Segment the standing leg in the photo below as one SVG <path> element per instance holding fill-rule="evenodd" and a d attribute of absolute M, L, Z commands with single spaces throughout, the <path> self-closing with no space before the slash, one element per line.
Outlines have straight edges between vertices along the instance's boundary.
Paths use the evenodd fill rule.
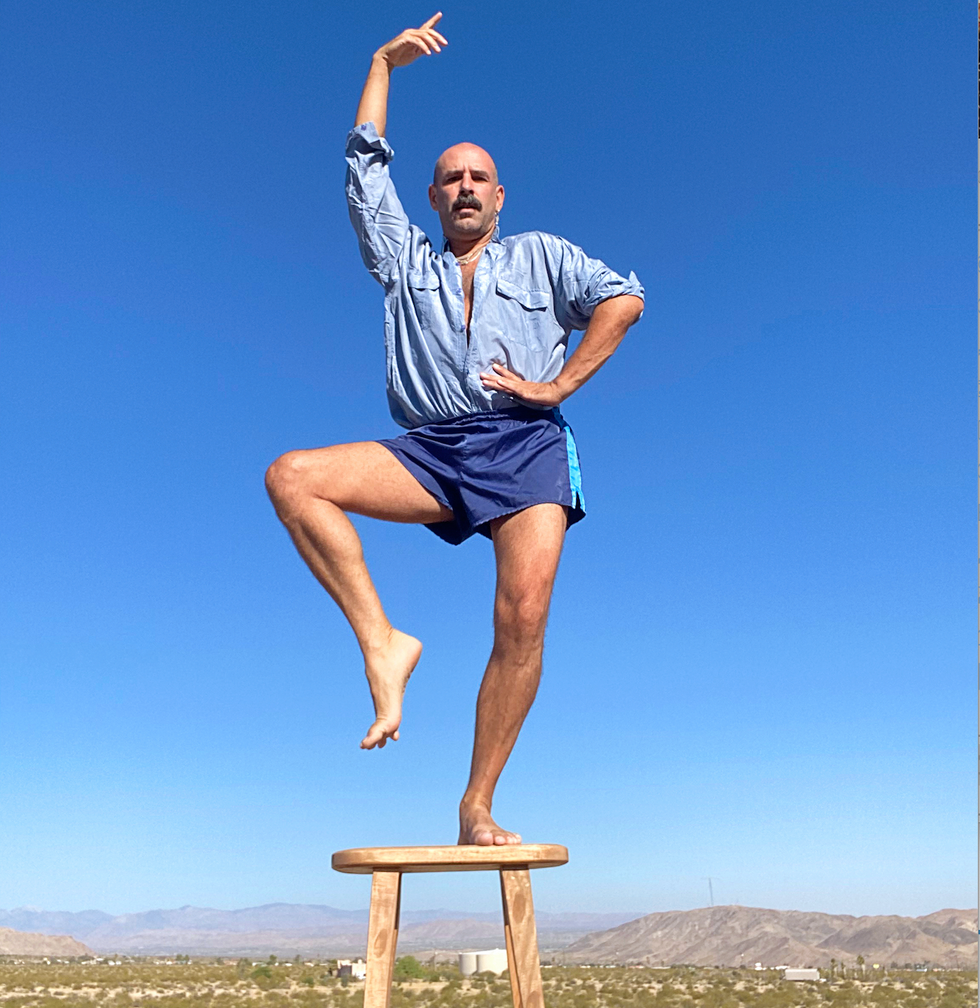
<path fill-rule="evenodd" d="M 514 1008 L 543 1008 L 543 991 L 529 871 L 525 869 L 504 869 L 500 871 L 504 918 L 507 935 L 508 963 Z"/>
<path fill-rule="evenodd" d="M 375 706 L 376 719 L 361 744 L 363 748 L 383 747 L 389 737 L 397 740 L 403 691 L 423 649 L 420 641 L 392 627 L 384 612 L 364 561 L 360 540 L 345 512 L 404 523 L 431 523 L 450 519 L 453 515 L 430 494 L 387 449 L 374 441 L 287 453 L 271 464 L 266 477 L 267 488 L 278 514 L 310 570 L 343 611 L 356 636 L 364 656 L 365 668 Z"/>
<path fill-rule="evenodd" d="M 401 871 L 375 870 L 372 874 L 372 889 L 369 920 L 364 1008 L 388 1008 L 399 926 L 401 879 Z"/>
<path fill-rule="evenodd" d="M 490 816 L 494 789 L 535 696 L 540 678 L 545 628 L 551 595 L 567 523 L 565 508 L 556 504 L 539 504 L 491 523 L 497 563 L 497 582 L 494 615 L 494 645 L 478 696 L 474 745 L 469 783 L 460 805 L 460 844 L 493 844 L 520 843 L 520 836 L 499 828 Z"/>

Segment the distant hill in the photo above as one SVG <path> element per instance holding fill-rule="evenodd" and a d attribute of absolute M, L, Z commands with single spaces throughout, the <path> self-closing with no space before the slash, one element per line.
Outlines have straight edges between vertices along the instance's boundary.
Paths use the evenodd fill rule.
<path fill-rule="evenodd" d="M 327 906 L 278 903 L 230 911 L 189 906 L 113 916 L 94 909 L 77 913 L 42 911 L 32 907 L 0 911 L 0 926 L 45 933 L 68 933 L 99 951 L 156 954 L 183 952 L 194 954 L 294 953 L 324 955 L 363 954 L 366 942 L 368 910 L 341 910 Z M 498 944 L 504 939 L 500 913 L 469 913 L 445 910 L 403 912 L 398 945 L 406 951 L 437 948 L 449 950 L 490 943 Z M 540 944 L 543 949 L 560 948 L 592 931 L 613 926 L 637 917 L 638 913 L 602 914 L 541 912 L 537 914 Z"/>
<path fill-rule="evenodd" d="M 726 966 L 752 965 L 828 966 L 831 958 L 851 963 L 861 954 L 868 964 L 923 963 L 953 968 L 975 968 L 977 953 L 977 910 L 942 910 L 922 917 L 833 915 L 813 912 L 781 911 L 739 906 L 720 906 L 693 910 L 655 913 L 573 942 L 561 954 L 562 962 L 579 963 L 685 964 Z"/>
<path fill-rule="evenodd" d="M 93 955 L 93 951 L 80 942 L 67 935 L 52 935 L 17 931 L 9 928 L 0 927 L 0 955 L 47 956 L 57 956 L 72 957 Z"/>
<path fill-rule="evenodd" d="M 730 906 L 648 914 L 536 914 L 541 951 L 568 962 L 722 965 L 828 965 L 831 958 L 853 962 L 859 954 L 869 963 L 924 962 L 942 966 L 973 968 L 977 950 L 977 911 L 945 910 L 917 918 L 894 916 L 854 916 Z M 114 916 L 95 910 L 71 913 L 22 908 L 0 912 L 0 927 L 43 935 L 69 935 L 100 953 L 161 954 L 364 955 L 368 910 L 341 910 L 327 906 L 277 903 L 232 911 L 188 906 Z M 404 912 L 398 947 L 404 952 L 445 951 L 503 944 L 503 927 L 499 914 L 433 910 Z M 35 954 L 81 955 L 87 952 L 41 952 Z"/>
<path fill-rule="evenodd" d="M 367 911 L 348 911 L 320 905 L 298 905 L 277 903 L 236 910 L 223 910 L 185 906 L 174 909 L 160 909 L 114 916 L 97 910 L 88 910 L 77 913 L 44 911 L 31 908 L 0 910 L 0 926 L 49 933 L 68 933 L 81 940 L 97 942 L 129 937 L 143 931 L 176 930 L 203 930 L 236 933 L 254 931 L 311 928 L 355 928 L 362 923 L 366 927 Z"/>
<path fill-rule="evenodd" d="M 46 911 L 33 907 L 21 907 L 11 910 L 0 910 L 0 927 L 47 934 L 70 934 L 79 939 L 102 923 L 112 919 L 112 915 L 98 910 L 89 910 L 78 912 Z"/>

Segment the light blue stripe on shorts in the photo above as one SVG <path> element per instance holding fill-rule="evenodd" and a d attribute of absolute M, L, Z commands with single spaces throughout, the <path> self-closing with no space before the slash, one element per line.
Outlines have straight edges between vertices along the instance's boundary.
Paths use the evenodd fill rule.
<path fill-rule="evenodd" d="M 577 448 L 572 430 L 556 407 L 554 413 L 556 419 L 565 433 L 569 474 L 570 487 L 572 492 L 573 506 L 585 511 L 586 507 L 582 484 L 582 477 Z"/>

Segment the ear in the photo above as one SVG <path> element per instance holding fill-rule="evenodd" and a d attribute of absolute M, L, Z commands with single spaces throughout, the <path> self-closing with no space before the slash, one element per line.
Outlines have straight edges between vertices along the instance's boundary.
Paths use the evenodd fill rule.
<path fill-rule="evenodd" d="M 430 205 L 432 209 L 438 211 L 438 206 L 436 200 L 436 189 L 434 184 L 430 184 L 428 188 L 428 193 Z"/>
<path fill-rule="evenodd" d="M 496 191 L 496 210 L 499 212 L 503 207 L 505 195 L 504 187 L 498 184 Z"/>

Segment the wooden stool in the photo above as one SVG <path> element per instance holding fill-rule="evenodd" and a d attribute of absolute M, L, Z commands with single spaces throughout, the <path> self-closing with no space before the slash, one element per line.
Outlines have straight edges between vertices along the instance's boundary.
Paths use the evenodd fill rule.
<path fill-rule="evenodd" d="M 332 855 L 332 868 L 345 873 L 373 874 L 369 921 L 364 1008 L 388 1008 L 399 924 L 401 877 L 403 873 L 498 870 L 500 875 L 507 957 L 514 1008 L 543 1008 L 543 995 L 529 869 L 558 866 L 567 863 L 568 854 L 565 846 L 544 844 L 491 846 L 463 845 L 456 846 L 363 848 L 338 851 Z"/>

